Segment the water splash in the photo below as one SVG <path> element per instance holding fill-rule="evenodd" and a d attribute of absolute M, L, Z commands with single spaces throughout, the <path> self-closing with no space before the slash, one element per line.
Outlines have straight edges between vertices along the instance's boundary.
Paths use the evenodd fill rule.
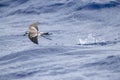
<path fill-rule="evenodd" d="M 94 36 L 91 32 L 91 34 L 88 34 L 87 38 L 82 39 L 84 38 L 79 38 L 79 43 L 78 44 L 80 45 L 91 44 L 95 43 L 93 44 L 100 42 L 105 42 L 105 40 L 100 38 L 101 37 L 97 38 L 99 37 L 95 37 L 95 34 Z"/>

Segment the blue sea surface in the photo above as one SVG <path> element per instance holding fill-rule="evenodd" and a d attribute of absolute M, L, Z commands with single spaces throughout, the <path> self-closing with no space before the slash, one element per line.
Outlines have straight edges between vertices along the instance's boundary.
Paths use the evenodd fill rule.
<path fill-rule="evenodd" d="M 0 80 L 120 80 L 120 0 L 0 0 Z M 28 31 L 29 26 L 35 22 L 39 22 L 39 31 L 48 32 L 52 35 L 46 36 L 52 40 L 48 40 L 40 36 L 39 39 L 39 45 L 34 44 L 29 40 L 28 36 L 23 36 L 26 31 Z"/>

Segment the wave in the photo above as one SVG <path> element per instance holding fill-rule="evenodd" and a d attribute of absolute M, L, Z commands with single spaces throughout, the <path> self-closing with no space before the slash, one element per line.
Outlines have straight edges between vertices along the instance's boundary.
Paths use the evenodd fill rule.
<path fill-rule="evenodd" d="M 0 65 L 14 63 L 12 62 L 17 62 L 21 61 L 19 62 L 24 61 L 29 60 L 29 59 L 37 57 L 41 57 L 43 55 L 49 55 L 47 54 L 51 55 L 49 54 L 53 55 L 51 54 L 56 54 L 64 52 L 68 50 L 69 49 L 63 48 L 65 47 L 61 48 L 63 47 L 55 47 L 57 48 L 52 47 L 48 48 L 50 47 L 46 48 L 44 48 L 29 50 L 23 51 L 9 54 L 4 56 L 0 57 Z"/>
<path fill-rule="evenodd" d="M 57 12 L 60 8 L 61 7 L 65 4 L 61 3 L 54 3 L 56 4 L 48 5 L 44 6 L 32 7 L 31 6 L 26 8 L 27 9 L 19 9 L 9 14 L 9 15 L 22 14 L 37 14 L 46 13 L 50 13 Z"/>
<path fill-rule="evenodd" d="M 90 3 L 86 4 L 88 5 L 78 7 L 76 10 L 88 9 L 91 10 L 97 10 L 106 8 L 110 8 L 117 7 L 119 4 L 120 6 L 120 3 L 119 2 L 111 1 L 108 3 L 95 3 L 97 2 Z"/>
<path fill-rule="evenodd" d="M 118 55 L 110 55 L 108 56 L 102 60 L 92 63 L 85 64 L 84 67 L 96 67 L 102 69 L 104 69 L 116 71 L 120 71 L 119 68 L 120 70 L 120 65 L 119 60 L 120 62 L 120 56 Z"/>
<path fill-rule="evenodd" d="M 50 13 L 61 12 L 61 10 L 68 11 L 72 9 L 74 10 L 72 11 L 77 11 L 85 9 L 83 10 L 97 10 L 107 8 L 118 7 L 116 6 L 120 5 L 120 3 L 116 1 L 111 1 L 106 3 L 90 2 L 88 4 L 87 0 L 86 2 L 78 1 L 79 0 L 72 1 L 60 2 L 56 2 L 55 4 L 55 2 L 47 4 L 42 5 L 40 4 L 41 5 L 36 4 L 32 5 L 27 3 L 30 3 L 29 0 L 7 0 L 3 1 L 0 1 L 0 5 L 1 9 L 3 7 L 10 7 L 8 8 L 13 7 L 15 8 L 16 6 L 16 9 L 9 12 L 8 12 L 7 16 L 11 15 L 20 14 L 37 14 L 46 13 Z M 17 6 L 19 6 L 23 4 L 28 5 L 28 7 L 20 8 L 17 9 Z"/>
<path fill-rule="evenodd" d="M 27 2 L 28 1 L 30 0 L 1 0 L 0 3 L 0 7 L 15 7 Z"/>
<path fill-rule="evenodd" d="M 79 45 L 98 45 L 102 46 L 109 45 L 113 45 L 119 43 L 120 43 L 120 41 L 107 41 L 103 42 L 96 42 L 90 43 L 78 44 Z"/>

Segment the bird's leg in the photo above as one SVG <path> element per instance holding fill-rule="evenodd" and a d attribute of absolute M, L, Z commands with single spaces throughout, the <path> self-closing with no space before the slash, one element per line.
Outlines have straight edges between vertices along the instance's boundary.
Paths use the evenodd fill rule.
<path fill-rule="evenodd" d="M 41 32 L 38 34 L 43 35 L 50 35 L 52 33 L 46 32 Z"/>
<path fill-rule="evenodd" d="M 41 37 L 43 37 L 49 40 L 53 40 L 52 39 L 45 36 L 46 35 L 41 35 Z"/>
<path fill-rule="evenodd" d="M 47 35 L 51 35 L 47 32 L 38 32 L 38 36 L 44 37 L 45 38 L 49 40 L 53 40 L 49 38 L 48 39 Z"/>

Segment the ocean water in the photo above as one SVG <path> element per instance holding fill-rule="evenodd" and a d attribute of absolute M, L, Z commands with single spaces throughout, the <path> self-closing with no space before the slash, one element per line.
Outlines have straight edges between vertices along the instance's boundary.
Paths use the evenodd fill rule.
<path fill-rule="evenodd" d="M 120 80 L 120 22 L 120 0 L 0 0 L 0 58 L 0 80 Z M 39 30 L 51 33 L 52 34 L 47 37 L 53 40 L 49 40 L 39 36 L 39 45 L 34 44 L 29 40 L 27 36 L 23 36 L 28 29 L 29 25 L 37 21 L 39 24 Z"/>

